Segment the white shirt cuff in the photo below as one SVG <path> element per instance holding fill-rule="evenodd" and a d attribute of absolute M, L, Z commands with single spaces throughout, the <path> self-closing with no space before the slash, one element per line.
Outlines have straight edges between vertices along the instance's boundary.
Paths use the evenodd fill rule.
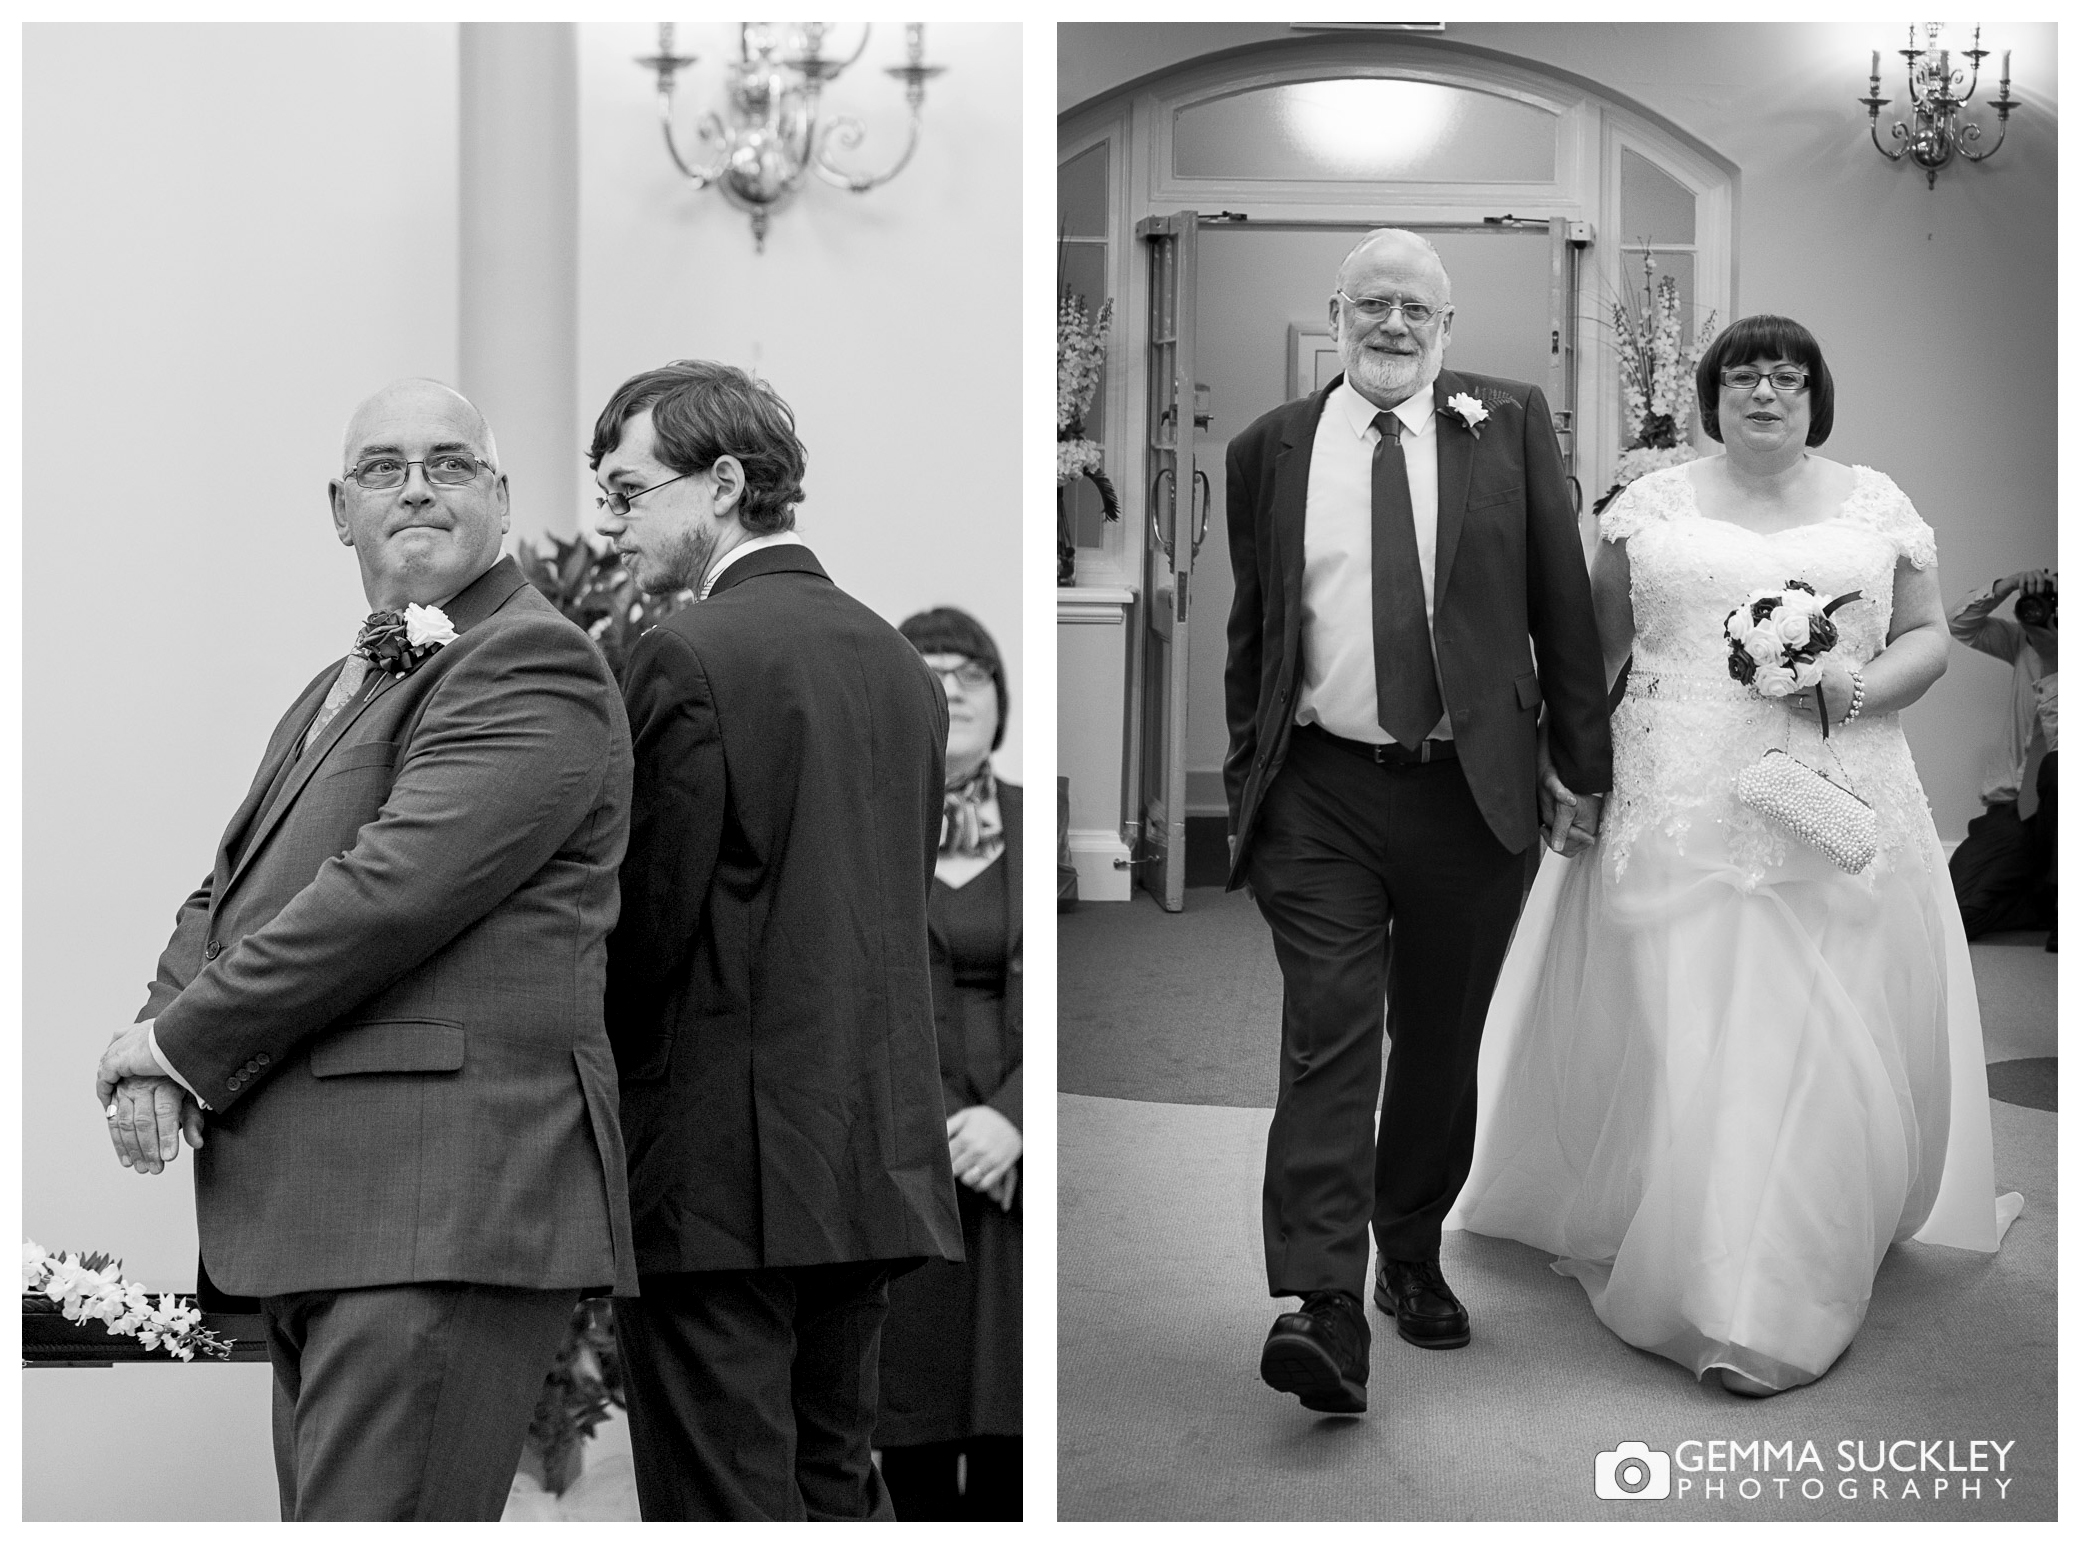
<path fill-rule="evenodd" d="M 165 1057 L 156 1040 L 155 1028 L 148 1024 L 147 1031 L 148 1047 L 154 1059 L 167 1076 L 176 1082 L 202 1105 L 205 1109 L 209 1108 L 194 1088 Z"/>

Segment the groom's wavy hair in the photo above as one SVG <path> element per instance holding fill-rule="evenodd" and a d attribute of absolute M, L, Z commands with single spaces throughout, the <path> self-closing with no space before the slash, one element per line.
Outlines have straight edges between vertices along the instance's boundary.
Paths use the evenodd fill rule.
<path fill-rule="evenodd" d="M 712 361 L 681 359 L 634 376 L 618 388 L 598 418 L 588 454 L 592 469 L 619 443 L 625 421 L 647 409 L 653 414 L 656 458 L 676 474 L 706 472 L 722 455 L 734 456 L 744 469 L 746 484 L 735 513 L 751 535 L 768 535 L 794 528 L 794 507 L 804 496 L 802 481 L 807 456 L 796 434 L 793 412 L 770 386 L 736 367 Z"/>
<path fill-rule="evenodd" d="M 1718 419 L 1721 371 L 1759 362 L 1785 359 L 1806 368 L 1811 416 L 1805 444 L 1810 447 L 1822 445 L 1832 432 L 1834 399 L 1833 380 L 1814 334 L 1793 319 L 1773 314 L 1759 314 L 1737 320 L 1715 338 L 1699 360 L 1695 377 L 1701 426 L 1713 441 L 1723 441 Z"/>

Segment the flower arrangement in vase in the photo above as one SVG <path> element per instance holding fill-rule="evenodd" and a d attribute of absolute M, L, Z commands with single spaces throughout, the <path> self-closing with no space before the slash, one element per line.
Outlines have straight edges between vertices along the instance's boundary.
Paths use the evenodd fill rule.
<path fill-rule="evenodd" d="M 1083 298 L 1064 287 L 1058 301 L 1057 367 L 1058 371 L 1057 457 L 1058 521 L 1058 584 L 1070 584 L 1074 578 L 1075 548 L 1065 489 L 1079 477 L 1089 478 L 1097 489 L 1108 521 L 1119 518 L 1118 496 L 1103 469 L 1103 446 L 1085 433 L 1084 420 L 1095 397 L 1105 360 L 1105 342 L 1113 314 L 1113 302 L 1107 298 L 1093 319 Z"/>
<path fill-rule="evenodd" d="M 1611 320 L 1625 401 L 1624 432 L 1626 439 L 1617 463 L 1614 483 L 1592 508 L 1600 514 L 1627 485 L 1646 473 L 1693 460 L 1701 453 L 1685 437 L 1696 402 L 1695 370 L 1699 355 L 1712 336 L 1716 314 L 1710 312 L 1693 337 L 1686 336 L 1682 318 L 1684 307 L 1675 277 L 1664 274 L 1659 280 L 1651 243 L 1645 250 L 1643 287 L 1637 299 L 1628 286 L 1611 303 Z"/>

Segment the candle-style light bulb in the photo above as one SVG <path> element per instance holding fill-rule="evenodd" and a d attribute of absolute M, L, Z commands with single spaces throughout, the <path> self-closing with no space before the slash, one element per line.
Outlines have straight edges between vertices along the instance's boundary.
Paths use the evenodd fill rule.
<path fill-rule="evenodd" d="M 1875 86 L 1879 80 L 1880 58 L 1878 50 L 1872 50 L 1871 75 L 1872 80 Z"/>
<path fill-rule="evenodd" d="M 2000 83 L 2004 94 L 2006 96 L 2010 82 L 2010 50 L 2004 49 L 2002 56 L 2002 70 Z"/>

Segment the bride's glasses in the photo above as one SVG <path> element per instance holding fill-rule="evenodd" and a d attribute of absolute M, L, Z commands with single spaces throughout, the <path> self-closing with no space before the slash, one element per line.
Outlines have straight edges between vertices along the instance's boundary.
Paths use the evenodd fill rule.
<path fill-rule="evenodd" d="M 1752 391 L 1767 377 L 1775 391 L 1781 394 L 1794 394 L 1805 390 L 1809 374 L 1803 367 L 1781 366 L 1765 372 L 1749 367 L 1739 367 L 1721 371 L 1721 380 L 1724 386 L 1732 390 L 1745 393 Z"/>

